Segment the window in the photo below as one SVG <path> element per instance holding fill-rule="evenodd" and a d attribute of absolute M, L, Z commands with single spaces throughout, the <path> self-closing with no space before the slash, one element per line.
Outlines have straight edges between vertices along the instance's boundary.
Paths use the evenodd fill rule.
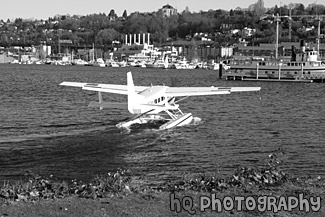
<path fill-rule="evenodd" d="M 157 104 L 157 99 L 156 100 L 155 98 L 154 103 Z"/>

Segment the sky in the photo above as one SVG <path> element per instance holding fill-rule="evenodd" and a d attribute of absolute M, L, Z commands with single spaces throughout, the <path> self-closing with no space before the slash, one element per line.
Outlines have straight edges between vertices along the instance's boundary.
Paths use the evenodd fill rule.
<path fill-rule="evenodd" d="M 21 0 L 9 1 L 2 0 L 0 12 L 0 19 L 5 20 L 19 18 L 28 19 L 32 18 L 37 19 L 43 19 L 45 20 L 58 14 L 63 15 L 69 14 L 72 15 L 85 15 L 97 13 L 103 13 L 108 14 L 113 8 L 119 17 L 122 15 L 124 10 L 126 10 L 128 15 L 135 11 L 144 12 L 151 12 L 156 11 L 166 4 L 169 4 L 178 10 L 178 12 L 182 12 L 187 6 L 191 12 L 207 11 L 210 9 L 216 10 L 217 9 L 222 9 L 227 10 L 234 9 L 238 7 L 243 8 L 247 8 L 248 6 L 257 2 L 257 0 L 187 0 Z M 268 8 L 278 5 L 287 5 L 290 3 L 301 3 L 307 6 L 314 3 L 321 4 L 325 4 L 324 0 L 298 0 L 264 0 L 265 7 Z"/>

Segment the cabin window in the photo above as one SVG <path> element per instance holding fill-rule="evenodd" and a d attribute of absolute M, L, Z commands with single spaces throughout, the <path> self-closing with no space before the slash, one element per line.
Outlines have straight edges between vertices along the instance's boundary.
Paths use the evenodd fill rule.
<path fill-rule="evenodd" d="M 287 66 L 290 66 L 290 63 L 287 63 Z"/>
<path fill-rule="evenodd" d="M 158 104 L 160 102 L 160 98 L 158 98 L 157 102 L 158 100 Z"/>
<path fill-rule="evenodd" d="M 312 73 L 308 72 L 309 75 Z"/>
<path fill-rule="evenodd" d="M 305 63 L 303 63 L 303 66 L 305 66 Z"/>
<path fill-rule="evenodd" d="M 268 71 L 265 71 L 265 74 L 268 74 Z"/>
<path fill-rule="evenodd" d="M 295 63 L 295 66 L 298 66 L 298 63 Z"/>
<path fill-rule="evenodd" d="M 273 70 L 272 74 L 276 73 L 274 72 Z"/>
<path fill-rule="evenodd" d="M 155 98 L 154 103 L 157 104 L 157 99 L 156 100 Z"/>
<path fill-rule="evenodd" d="M 297 72 L 293 73 L 296 74 L 297 74 Z"/>
<path fill-rule="evenodd" d="M 166 100 L 165 99 L 165 97 L 162 97 L 162 101 Z"/>

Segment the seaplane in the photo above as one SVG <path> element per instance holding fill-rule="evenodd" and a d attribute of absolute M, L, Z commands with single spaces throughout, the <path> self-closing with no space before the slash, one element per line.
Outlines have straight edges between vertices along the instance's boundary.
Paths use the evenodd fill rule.
<path fill-rule="evenodd" d="M 178 87 L 171 87 L 162 85 L 158 86 L 135 86 L 133 81 L 132 72 L 127 72 L 127 85 L 90 83 L 69 82 L 65 81 L 59 85 L 83 88 L 82 90 L 94 91 L 98 92 L 98 101 L 94 101 L 90 102 L 89 107 L 95 107 L 101 110 L 104 108 L 113 108 L 126 109 L 133 115 L 125 120 L 115 125 L 119 128 L 128 128 L 134 124 L 143 124 L 161 120 L 163 123 L 159 128 L 159 130 L 169 129 L 174 127 L 187 125 L 191 123 L 193 119 L 192 113 L 183 113 L 179 107 L 179 102 L 191 96 L 217 95 L 224 94 L 229 94 L 235 92 L 260 91 L 261 87 Z M 109 102 L 103 101 L 102 93 L 109 93 L 127 95 L 127 102 Z"/>

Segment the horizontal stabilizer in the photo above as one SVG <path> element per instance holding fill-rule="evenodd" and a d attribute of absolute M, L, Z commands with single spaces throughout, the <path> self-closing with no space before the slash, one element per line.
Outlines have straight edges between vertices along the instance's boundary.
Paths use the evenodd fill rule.
<path fill-rule="evenodd" d="M 118 103 L 106 102 L 98 103 L 100 102 L 91 101 L 89 105 L 88 106 L 88 107 L 103 108 L 112 108 L 123 109 L 127 109 L 127 103 Z"/>
<path fill-rule="evenodd" d="M 61 83 L 60 84 L 60 85 L 65 86 L 78 87 L 82 87 L 88 83 L 74 82 L 63 82 Z"/>

